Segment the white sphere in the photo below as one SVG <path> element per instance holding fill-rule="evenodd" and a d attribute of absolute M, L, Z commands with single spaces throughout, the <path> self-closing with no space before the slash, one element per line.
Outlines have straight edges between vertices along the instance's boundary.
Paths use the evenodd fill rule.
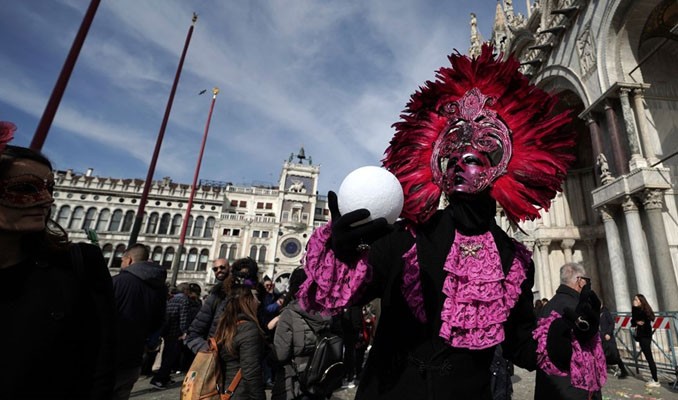
<path fill-rule="evenodd" d="M 338 193 L 338 204 L 339 210 L 342 215 L 355 210 L 364 208 L 370 210 L 370 216 L 366 219 L 352 225 L 358 225 L 379 218 L 384 217 L 391 225 L 395 222 L 402 212 L 404 198 L 401 185 L 395 175 L 383 168 L 375 166 L 366 166 L 354 170 L 346 176 L 340 186 Z"/>

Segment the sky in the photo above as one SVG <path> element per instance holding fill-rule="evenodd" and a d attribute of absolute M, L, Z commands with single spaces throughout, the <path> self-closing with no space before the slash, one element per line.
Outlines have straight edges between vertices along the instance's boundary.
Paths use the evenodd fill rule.
<path fill-rule="evenodd" d="M 262 0 L 240 1 L 195 0 L 102 0 L 42 150 L 58 169 L 83 172 L 92 167 L 94 176 L 145 179 L 193 13 L 198 14 L 163 140 L 154 178 L 170 177 L 176 182 L 191 184 L 210 107 L 212 87 L 219 87 L 199 178 L 241 184 L 278 184 L 282 163 L 303 146 L 307 158 L 320 167 L 319 194 L 338 189 L 344 177 L 359 166 L 379 165 L 394 131 L 391 125 L 397 121 L 411 94 L 427 80 L 433 80 L 437 69 L 448 64 L 447 56 L 455 50 L 466 54 L 470 43 L 470 12 L 476 13 L 481 34 L 489 39 L 496 6 L 496 0 Z M 15 1 L 0 0 L 4 18 L 0 28 L 0 120 L 13 121 L 18 127 L 13 144 L 28 147 L 90 2 L 86 0 Z"/>

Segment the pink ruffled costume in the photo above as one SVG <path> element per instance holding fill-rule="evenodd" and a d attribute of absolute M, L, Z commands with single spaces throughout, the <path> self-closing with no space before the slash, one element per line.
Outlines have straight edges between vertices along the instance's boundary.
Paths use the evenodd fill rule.
<path fill-rule="evenodd" d="M 441 393 L 448 393 L 450 399 L 463 398 L 489 399 L 490 364 L 496 345 L 506 345 L 507 358 L 517 354 L 517 365 L 531 369 L 536 367 L 535 346 L 529 351 L 517 350 L 530 342 L 534 320 L 531 291 L 533 275 L 530 253 L 523 245 L 510 239 L 495 225 L 484 228 L 476 234 L 464 234 L 455 229 L 451 209 L 439 212 L 432 222 L 418 226 L 398 224 L 396 231 L 372 244 L 372 249 L 350 266 L 337 259 L 330 247 L 331 224 L 318 228 L 308 242 L 305 263 L 307 278 L 297 294 L 300 303 L 305 310 L 339 315 L 347 306 L 366 303 L 374 298 L 381 298 L 382 315 L 356 399 L 386 399 L 439 398 Z"/>
<path fill-rule="evenodd" d="M 508 274 L 504 276 L 498 252 L 491 234 L 487 232 L 478 236 L 467 236 L 457 233 L 451 250 L 445 262 L 444 269 L 447 273 L 443 289 L 446 299 L 440 316 L 442 321 L 439 335 L 451 346 L 470 349 L 485 349 L 501 343 L 505 338 L 503 325 L 520 294 L 520 286 L 526 277 L 526 269 L 532 253 L 516 241 L 516 256 Z M 366 285 L 370 283 L 372 270 L 364 254 L 353 268 L 336 259 L 328 244 L 332 226 L 328 224 L 315 231 L 308 244 L 306 259 L 307 280 L 300 288 L 298 296 L 303 307 L 308 310 L 333 314 L 337 314 L 360 299 Z M 401 289 L 411 311 L 420 322 L 426 322 L 423 303 L 415 244 L 403 255 L 404 267 Z"/>

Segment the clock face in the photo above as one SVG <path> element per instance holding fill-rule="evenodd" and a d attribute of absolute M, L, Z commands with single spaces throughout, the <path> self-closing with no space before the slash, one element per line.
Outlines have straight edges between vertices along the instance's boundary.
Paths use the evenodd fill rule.
<path fill-rule="evenodd" d="M 299 240 L 295 238 L 288 238 L 283 241 L 280 248 L 282 253 L 288 258 L 292 258 L 298 256 L 301 251 L 302 246 Z"/>

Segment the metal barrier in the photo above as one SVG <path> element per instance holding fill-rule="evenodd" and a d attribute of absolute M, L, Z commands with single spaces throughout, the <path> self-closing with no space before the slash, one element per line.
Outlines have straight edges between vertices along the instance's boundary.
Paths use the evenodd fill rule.
<path fill-rule="evenodd" d="M 655 362 L 657 366 L 658 374 L 664 374 L 672 376 L 673 382 L 672 384 L 674 391 L 678 385 L 678 363 L 676 354 L 678 350 L 678 312 L 655 312 L 656 319 L 653 324 L 652 351 Z M 649 371 L 649 367 L 642 354 L 640 347 L 633 337 L 632 332 L 630 312 L 617 312 L 612 314 L 615 320 L 615 328 L 614 333 L 620 354 L 628 369 L 634 367 L 637 375 L 641 369 Z"/>

